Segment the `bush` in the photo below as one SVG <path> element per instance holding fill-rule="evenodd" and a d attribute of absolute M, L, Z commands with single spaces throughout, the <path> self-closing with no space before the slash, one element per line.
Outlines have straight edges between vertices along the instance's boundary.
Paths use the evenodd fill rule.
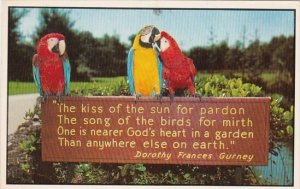
<path fill-rule="evenodd" d="M 235 79 L 227 79 L 225 76 L 221 75 L 216 75 L 203 80 L 196 78 L 195 82 L 196 92 L 197 93 L 198 93 L 202 96 L 226 97 L 251 97 L 260 96 L 262 95 L 261 88 L 253 84 L 247 83 L 243 83 L 242 79 L 239 78 Z"/>

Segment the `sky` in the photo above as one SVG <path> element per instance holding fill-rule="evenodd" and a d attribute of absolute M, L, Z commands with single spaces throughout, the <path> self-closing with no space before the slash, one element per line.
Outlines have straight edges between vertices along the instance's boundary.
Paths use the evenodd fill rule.
<path fill-rule="evenodd" d="M 69 15 L 71 20 L 75 21 L 74 29 L 81 31 L 88 31 L 92 33 L 94 37 L 101 37 L 105 34 L 112 35 L 119 35 L 121 42 L 129 44 L 128 36 L 135 34 L 143 27 L 150 24 L 154 25 L 162 31 L 166 31 L 176 39 L 179 45 L 184 51 L 196 46 L 209 46 L 212 41 L 210 40 L 213 33 L 214 44 L 226 40 L 230 46 L 234 45 L 239 39 L 241 42 L 244 31 L 246 35 L 246 44 L 258 37 L 261 42 L 269 42 L 275 36 L 283 35 L 287 36 L 294 35 L 294 12 L 287 10 L 237 10 L 185 9 L 162 9 L 159 11 L 153 11 L 153 9 L 66 9 L 71 10 Z M 39 23 L 39 8 L 28 8 L 29 12 L 20 21 L 19 29 L 27 41 L 31 41 L 31 37 Z"/>

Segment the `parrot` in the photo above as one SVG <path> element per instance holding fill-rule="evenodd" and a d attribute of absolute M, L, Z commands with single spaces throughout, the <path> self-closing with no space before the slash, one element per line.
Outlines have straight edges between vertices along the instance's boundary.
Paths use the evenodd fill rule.
<path fill-rule="evenodd" d="M 64 34 L 56 33 L 47 34 L 41 38 L 37 46 L 37 53 L 33 55 L 32 62 L 32 68 L 34 81 L 39 93 L 42 97 L 42 103 L 50 96 L 56 96 L 57 101 L 60 102 L 61 96 L 69 94 L 70 82 L 70 78 L 71 68 L 67 53 L 65 51 L 66 47 Z"/>
<path fill-rule="evenodd" d="M 161 36 L 159 45 L 160 57 L 162 61 L 163 67 L 163 79 L 167 82 L 169 90 L 170 98 L 174 98 L 175 94 L 175 90 L 181 90 L 188 89 L 188 90 L 192 96 L 195 96 L 194 78 L 197 73 L 197 71 L 193 63 L 193 60 L 185 56 L 182 52 L 174 38 L 171 35 L 164 31 L 161 31 Z"/>
<path fill-rule="evenodd" d="M 161 97 L 161 91 L 163 82 L 162 79 L 162 64 L 159 58 L 159 53 L 156 49 L 157 44 L 155 42 L 160 39 L 160 33 L 159 29 L 152 25 L 148 25 L 141 29 L 135 37 L 131 49 L 129 50 L 127 62 L 127 70 L 130 93 L 137 98 L 141 96 L 152 96 Z"/>

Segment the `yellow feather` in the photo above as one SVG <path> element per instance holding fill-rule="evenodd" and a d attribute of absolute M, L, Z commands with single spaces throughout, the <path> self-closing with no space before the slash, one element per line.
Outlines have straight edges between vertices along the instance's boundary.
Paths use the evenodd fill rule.
<path fill-rule="evenodd" d="M 144 48 L 139 45 L 139 35 L 136 36 L 133 46 L 134 50 L 134 57 L 133 72 L 135 91 L 136 94 L 141 94 L 144 96 L 150 96 L 154 94 L 158 94 L 160 93 L 159 74 L 157 58 L 156 53 L 153 48 Z"/>

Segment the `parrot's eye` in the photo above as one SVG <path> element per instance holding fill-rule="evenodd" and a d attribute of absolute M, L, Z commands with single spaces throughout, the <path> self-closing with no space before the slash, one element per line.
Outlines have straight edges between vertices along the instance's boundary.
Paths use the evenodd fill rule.
<path fill-rule="evenodd" d="M 162 52 L 163 52 L 170 47 L 170 41 L 164 37 L 161 38 L 160 48 Z"/>

